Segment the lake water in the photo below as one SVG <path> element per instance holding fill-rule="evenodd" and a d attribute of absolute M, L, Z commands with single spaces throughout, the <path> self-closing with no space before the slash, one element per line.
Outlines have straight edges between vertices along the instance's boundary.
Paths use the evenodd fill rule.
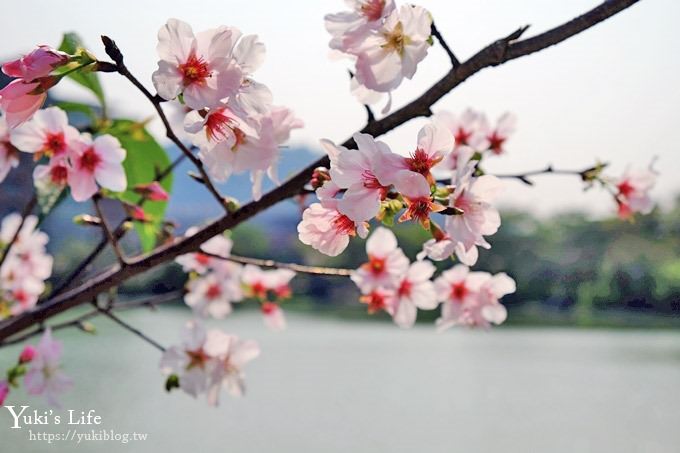
<path fill-rule="evenodd" d="M 222 405 L 216 409 L 179 392 L 166 394 L 157 367 L 159 355 L 155 349 L 102 318 L 95 321 L 100 333 L 92 337 L 76 331 L 60 331 L 66 350 L 65 367 L 75 378 L 77 389 L 63 399 L 62 425 L 38 427 L 33 431 L 67 433 L 66 409 L 95 410 L 104 422 L 94 428 L 148 434 L 147 440 L 122 444 L 116 441 L 48 443 L 29 439 L 28 428 L 10 430 L 11 418 L 4 408 L 0 417 L 0 452 L 189 452 L 454 452 L 614 452 L 675 453 L 680 451 L 680 332 L 502 328 L 487 332 L 459 330 L 438 334 L 424 324 L 406 332 L 386 323 L 338 321 L 301 315 L 290 316 L 288 330 L 280 334 L 267 331 L 255 313 L 237 313 L 220 324 L 226 330 L 259 341 L 264 353 L 247 368 L 248 395 L 238 400 L 223 394 Z M 125 318 L 165 344 L 171 344 L 188 313 L 169 309 L 156 313 L 126 313 Z M 45 405 L 16 391 L 6 404 L 28 404 L 41 410 Z M 0 351 L 0 363 L 5 367 L 16 354 L 17 348 Z M 75 426 L 81 434 L 91 432 L 88 427 Z"/>

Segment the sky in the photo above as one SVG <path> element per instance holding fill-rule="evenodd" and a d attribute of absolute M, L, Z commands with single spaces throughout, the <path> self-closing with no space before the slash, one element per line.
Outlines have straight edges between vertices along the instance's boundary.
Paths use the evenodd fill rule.
<path fill-rule="evenodd" d="M 609 172 L 616 176 L 628 166 L 645 168 L 655 156 L 660 176 L 652 196 L 666 205 L 680 192 L 678 134 L 680 91 L 676 78 L 680 70 L 680 41 L 676 32 L 680 15 L 680 2 L 673 0 L 644 0 L 609 20 L 553 48 L 478 73 L 439 101 L 432 109 L 461 112 L 469 106 L 494 118 L 508 110 L 518 116 L 518 130 L 508 143 L 508 154 L 490 161 L 486 167 L 489 172 L 511 173 L 542 168 L 549 164 L 561 169 L 584 169 L 598 160 L 611 162 Z M 161 1 L 119 0 L 114 2 L 26 0 L 4 4 L 3 15 L 14 19 L 3 24 L 0 56 L 7 59 L 29 50 L 36 44 L 58 45 L 63 31 L 76 31 L 95 55 L 106 58 L 98 36 L 105 33 L 117 42 L 131 71 L 148 86 L 157 62 L 156 33 L 170 16 L 189 22 L 196 31 L 221 25 L 237 26 L 246 34 L 258 34 L 267 47 L 267 59 L 255 78 L 271 87 L 276 104 L 290 106 L 305 123 L 305 128 L 294 132 L 292 143 L 317 148 L 320 137 L 341 142 L 363 126 L 366 113 L 349 92 L 346 61 L 330 59 L 323 15 L 345 9 L 342 0 L 215 0 L 205 1 L 165 0 Z M 446 40 L 461 60 L 522 25 L 531 24 L 526 38 L 569 20 L 598 4 L 592 0 L 421 0 L 416 3 L 429 9 Z M 505 208 L 518 207 L 543 215 L 579 208 L 599 217 L 615 212 L 610 196 L 600 189 L 584 193 L 582 184 L 576 177 L 551 175 L 536 178 L 532 188 L 510 180 L 499 202 Z M 432 47 L 412 80 L 406 80 L 394 94 L 395 109 L 411 101 L 449 70 L 448 58 L 439 45 Z M 152 107 L 125 79 L 115 74 L 101 74 L 113 114 L 139 119 L 153 116 Z M 417 119 L 382 137 L 396 152 L 408 153 L 415 147 L 416 135 L 427 119 Z M 68 82 L 56 86 L 56 94 L 82 100 L 93 99 L 79 87 Z M 163 137 L 158 120 L 151 126 L 159 138 Z"/>

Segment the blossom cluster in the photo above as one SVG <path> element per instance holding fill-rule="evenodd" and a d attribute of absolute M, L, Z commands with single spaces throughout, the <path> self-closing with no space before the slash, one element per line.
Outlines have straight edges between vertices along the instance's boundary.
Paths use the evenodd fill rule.
<path fill-rule="evenodd" d="M 195 34 L 188 23 L 171 18 L 159 31 L 157 49 L 160 59 L 152 78 L 159 95 L 166 100 L 179 99 L 189 111 L 184 118 L 184 130 L 199 149 L 199 155 L 212 179 L 224 183 L 231 175 L 249 171 L 251 175 L 253 198 L 259 199 L 262 192 L 262 183 L 265 173 L 273 182 L 278 182 L 277 167 L 280 145 L 289 139 L 291 131 L 304 125 L 288 108 L 273 105 L 273 96 L 265 85 L 254 80 L 253 75 L 264 61 L 265 47 L 256 35 L 244 35 L 235 27 L 222 26 Z"/>
<path fill-rule="evenodd" d="M 432 282 L 436 267 L 429 261 L 423 258 L 411 263 L 399 246 L 394 233 L 383 227 L 378 227 L 365 243 L 369 261 L 361 265 L 350 277 L 362 293 L 360 301 L 367 304 L 369 313 L 374 313 L 382 310 L 391 315 L 395 323 L 401 327 L 407 328 L 413 326 L 417 317 L 417 310 L 434 310 L 442 302 L 441 315 L 436 324 L 442 330 L 454 325 L 462 325 L 472 327 L 488 327 L 492 324 L 501 324 L 506 318 L 506 309 L 499 301 L 503 296 L 515 292 L 515 281 L 503 273 L 494 275 L 484 272 L 470 272 L 467 266 L 460 264 L 444 272 Z"/>
<path fill-rule="evenodd" d="M 490 175 L 477 175 L 478 156 L 476 161 L 471 153 L 465 163 L 461 160 L 452 175 L 449 185 L 440 186 L 434 175 L 437 170 L 446 170 L 444 163 L 449 161 L 449 157 L 457 148 L 454 133 L 448 124 L 435 119 L 420 130 L 415 150 L 406 156 L 393 152 L 388 145 L 366 134 L 354 134 L 354 140 L 358 149 L 350 150 L 326 140 L 321 141 L 330 158 L 330 170 L 320 169 L 324 176 L 316 178 L 318 203 L 314 203 L 304 211 L 302 220 L 298 226 L 300 240 L 327 255 L 336 256 L 345 249 L 351 236 L 367 237 L 369 220 L 375 218 L 389 224 L 394 216 L 404 209 L 399 221 L 415 220 L 432 233 L 433 239 L 424 245 L 424 252 L 430 259 L 443 260 L 455 253 L 464 264 L 473 265 L 477 260 L 477 246 L 490 247 L 483 237 L 495 233 L 501 223 L 498 212 L 491 203 L 501 188 L 500 179 Z M 447 211 L 444 230 L 430 219 L 432 213 Z"/>
<path fill-rule="evenodd" d="M 37 346 L 26 345 L 20 354 L 16 365 L 8 370 L 6 380 L 0 380 L 0 406 L 4 403 L 12 388 L 18 387 L 20 378 L 23 377 L 23 382 L 28 395 L 43 395 L 51 406 L 59 406 L 58 395 L 72 388 L 72 380 L 62 372 L 60 364 L 62 353 L 62 343 L 53 339 L 51 329 L 47 328 L 43 334 Z"/>
<path fill-rule="evenodd" d="M 418 64 L 425 58 L 432 43 L 431 35 L 432 17 L 425 8 L 407 4 L 397 7 L 393 0 L 352 0 L 347 2 L 352 10 L 325 15 L 325 26 L 332 38 L 329 43 L 330 48 L 355 61 L 355 70 L 351 85 L 353 94 L 365 104 L 371 104 L 380 99 L 380 93 L 389 93 L 397 88 L 405 78 L 410 79 L 414 76 Z M 385 109 L 389 110 L 389 102 Z"/>
<path fill-rule="evenodd" d="M 165 352 L 161 361 L 161 369 L 168 377 L 167 387 L 178 387 L 194 397 L 206 392 L 209 404 L 216 405 L 222 384 L 233 396 L 241 395 L 244 390 L 242 366 L 259 354 L 258 345 L 252 341 L 244 341 L 216 329 L 206 330 L 202 325 L 206 318 L 223 319 L 232 312 L 232 304 L 250 298 L 259 302 L 265 325 L 272 330 L 283 330 L 287 324 L 280 303 L 292 296 L 290 282 L 296 273 L 287 269 L 264 270 L 252 264 L 243 265 L 229 260 L 233 243 L 228 236 L 218 235 L 203 243 L 198 252 L 182 255 L 175 260 L 190 277 L 186 287 L 185 302 L 193 311 L 195 318 L 185 326 L 182 345 L 172 347 Z M 187 236 L 195 234 L 198 229 L 193 227 L 186 232 Z"/>
<path fill-rule="evenodd" d="M 127 178 L 122 163 L 126 156 L 126 151 L 122 147 L 118 139 L 108 134 L 103 134 L 93 138 L 89 133 L 81 133 L 69 124 L 66 112 L 58 107 L 50 107 L 36 112 L 30 120 L 12 129 L 8 129 L 0 117 L 0 151 L 4 151 L 6 157 L 0 160 L 0 176 L 5 177 L 10 168 L 18 165 L 18 154 L 16 150 L 33 154 L 35 160 L 39 161 L 34 170 L 33 175 L 36 186 L 54 190 L 59 190 L 69 187 L 73 199 L 80 202 L 90 199 L 101 187 L 116 192 L 124 191 L 127 187 Z"/>
<path fill-rule="evenodd" d="M 11 213 L 3 219 L 0 229 L 0 256 L 5 256 L 0 269 L 0 320 L 17 315 L 33 308 L 45 288 L 45 280 L 52 274 L 53 258 L 46 251 L 46 245 L 49 240 L 47 234 L 37 229 L 38 218 L 34 216 L 27 216 L 22 225 L 22 217 L 16 213 Z"/>

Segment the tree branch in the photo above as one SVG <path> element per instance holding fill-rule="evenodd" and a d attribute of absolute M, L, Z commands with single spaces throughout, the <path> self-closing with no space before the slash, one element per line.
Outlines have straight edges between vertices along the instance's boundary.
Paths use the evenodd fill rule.
<path fill-rule="evenodd" d="M 262 211 L 283 200 L 297 195 L 309 180 L 315 168 L 320 166 L 329 167 L 328 157 L 323 157 L 307 167 L 278 187 L 267 193 L 258 201 L 246 204 L 232 214 L 226 215 L 201 229 L 196 234 L 158 248 L 150 254 L 132 259 L 126 268 L 115 265 L 78 287 L 52 298 L 33 310 L 9 319 L 0 324 L 0 340 L 64 311 L 87 302 L 98 294 L 177 256 L 195 251 L 207 240 L 247 220 Z M 634 4 L 640 0 L 610 0 L 599 5 L 582 15 L 564 24 L 529 39 L 515 42 L 527 28 L 521 28 L 512 34 L 489 45 L 448 73 L 421 96 L 402 108 L 383 118 L 367 125 L 360 131 L 377 137 L 412 119 L 429 114 L 431 106 L 456 87 L 473 75 L 485 68 L 495 66 L 554 45 L 599 23 Z M 341 145 L 349 148 L 355 148 L 354 140 L 350 139 Z M 149 93 L 149 100 L 160 110 L 159 105 Z"/>
<path fill-rule="evenodd" d="M 250 264 L 262 267 L 287 269 L 302 273 L 317 275 L 340 276 L 350 276 L 353 271 L 352 269 L 311 266 L 294 263 L 290 263 L 278 262 L 273 260 L 252 258 L 234 255 L 230 255 L 226 257 L 202 251 L 199 253 L 218 259 L 244 264 Z"/>
<path fill-rule="evenodd" d="M 438 40 L 440 44 L 447 54 L 451 62 L 452 67 L 456 68 L 461 65 L 459 61 L 453 52 L 448 45 L 439 31 L 436 27 L 434 22 L 432 22 L 431 29 L 431 34 Z"/>

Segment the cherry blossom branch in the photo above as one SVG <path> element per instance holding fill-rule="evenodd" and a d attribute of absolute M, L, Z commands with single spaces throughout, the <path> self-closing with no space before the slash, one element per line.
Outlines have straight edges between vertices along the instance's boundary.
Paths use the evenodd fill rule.
<path fill-rule="evenodd" d="M 350 276 L 353 271 L 352 269 L 311 266 L 294 263 L 277 262 L 273 260 L 252 258 L 234 255 L 230 255 L 226 257 L 219 255 L 201 251 L 201 253 L 214 258 L 230 261 L 242 264 L 250 264 L 262 267 L 285 269 L 292 270 L 296 272 L 318 275 L 339 276 Z"/>
<path fill-rule="evenodd" d="M 37 195 L 38 194 L 34 193 L 29 201 L 25 206 L 21 213 L 21 220 L 19 224 L 17 229 L 13 235 L 10 241 L 7 245 L 0 259 L 0 268 L 4 262 L 9 255 L 10 254 L 10 250 L 17 240 L 24 225 L 26 219 L 31 213 L 35 207 L 37 203 Z"/>
<path fill-rule="evenodd" d="M 124 302 L 117 302 L 110 307 L 110 311 L 118 312 L 147 307 L 152 310 L 156 310 L 159 305 L 179 300 L 182 296 L 182 291 L 174 291 L 166 293 L 145 297 Z M 87 333 L 94 333 L 93 326 L 88 326 L 85 322 L 102 314 L 98 308 L 95 308 L 73 319 L 66 321 L 49 325 L 49 328 L 54 331 L 75 327 Z M 47 325 L 41 323 L 38 327 L 22 335 L 13 337 L 4 341 L 0 342 L 0 348 L 21 343 L 30 338 L 40 335 L 47 329 Z"/>
<path fill-rule="evenodd" d="M 166 130 L 166 137 L 171 140 L 196 167 L 202 176 L 202 182 L 224 209 L 228 212 L 229 210 L 228 205 L 224 198 L 214 186 L 205 169 L 201 160 L 195 156 L 187 146 L 182 143 L 174 132 L 170 123 L 161 106 L 161 101 L 158 96 L 152 95 L 146 87 L 133 75 L 130 72 L 124 63 L 122 54 L 114 41 L 110 38 L 106 36 L 100 36 L 104 44 L 106 53 L 114 60 L 116 71 L 127 79 L 150 101 L 161 120 Z"/>
<path fill-rule="evenodd" d="M 587 181 L 591 179 L 593 174 L 598 173 L 608 165 L 607 163 L 603 163 L 581 170 L 567 170 L 555 169 L 550 165 L 543 169 L 517 174 L 495 174 L 493 175 L 499 178 L 510 178 L 517 179 L 525 184 L 532 186 L 534 183 L 528 177 L 551 174 L 560 175 L 570 175 L 579 176 L 583 181 Z"/>
<path fill-rule="evenodd" d="M 453 68 L 460 66 L 460 62 L 455 55 L 448 45 L 439 31 L 436 27 L 434 22 L 432 22 L 431 29 L 431 34 L 438 40 L 440 44 L 447 54 L 451 62 Z"/>
<path fill-rule="evenodd" d="M 277 203 L 297 195 L 308 182 L 317 166 L 329 167 L 328 157 L 323 157 L 302 170 L 278 187 L 263 195 L 259 201 L 251 202 L 207 225 L 193 235 L 159 247 L 150 254 L 131 259 L 128 266 L 122 268 L 116 264 L 78 287 L 54 297 L 32 310 L 0 323 L 0 340 L 64 311 L 87 302 L 100 293 L 120 284 L 130 278 L 171 260 L 180 255 L 197 250 L 205 241 L 247 220 Z M 492 67 L 555 45 L 601 22 L 638 2 L 640 0 L 610 0 L 600 4 L 584 14 L 546 32 L 527 39 L 517 41 L 528 27 L 523 27 L 487 46 L 449 72 L 422 95 L 402 108 L 383 118 L 367 125 L 360 131 L 377 137 L 417 117 L 430 115 L 432 105 L 473 75 L 488 67 Z M 355 142 L 351 138 L 342 145 L 349 148 L 355 148 Z M 149 94 L 150 101 L 160 110 L 159 103 Z"/>

